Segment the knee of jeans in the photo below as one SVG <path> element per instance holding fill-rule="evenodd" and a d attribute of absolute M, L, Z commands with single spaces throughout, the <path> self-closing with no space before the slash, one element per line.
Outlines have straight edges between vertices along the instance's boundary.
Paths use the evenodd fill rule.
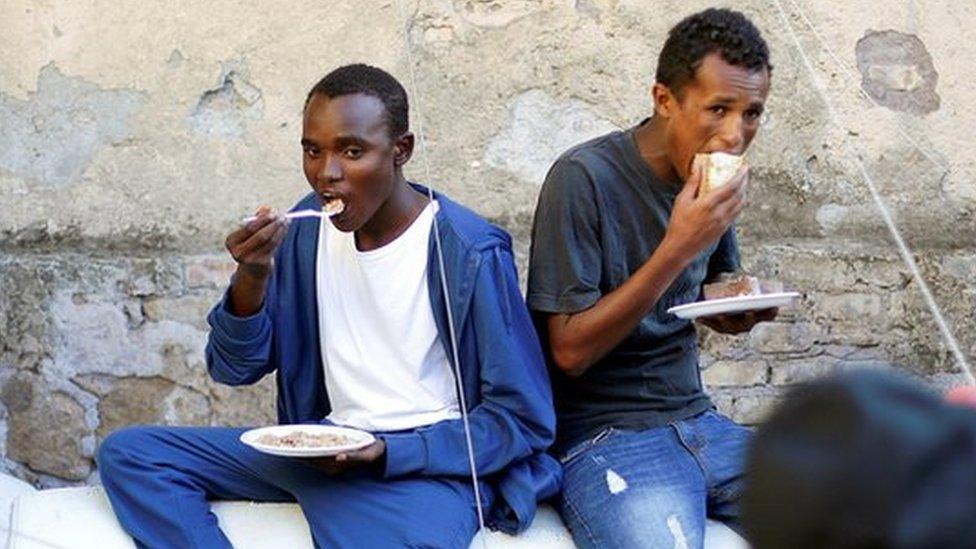
<path fill-rule="evenodd" d="M 659 547 L 671 549 L 691 549 L 701 547 L 704 539 L 705 519 L 705 510 L 682 505 L 678 494 L 661 494 L 651 495 L 628 487 L 623 490 L 619 480 L 613 480 L 604 487 L 610 495 L 597 504 L 595 496 L 592 503 L 564 501 L 562 512 L 580 546 L 633 547 Z"/>
<path fill-rule="evenodd" d="M 142 461 L 138 456 L 150 445 L 152 438 L 150 432 L 152 427 L 140 426 L 132 426 L 115 431 L 103 440 L 96 454 L 96 463 L 98 468 L 103 474 L 109 471 L 117 470 L 121 466 Z"/>
<path fill-rule="evenodd" d="M 631 517 L 642 516 L 643 520 L 632 520 L 631 529 L 632 539 L 653 541 L 652 546 L 679 549 L 685 549 L 701 547 L 704 538 L 705 522 L 704 512 L 700 516 L 678 508 L 658 508 L 651 510 L 646 508 L 641 515 L 630 515 Z"/>

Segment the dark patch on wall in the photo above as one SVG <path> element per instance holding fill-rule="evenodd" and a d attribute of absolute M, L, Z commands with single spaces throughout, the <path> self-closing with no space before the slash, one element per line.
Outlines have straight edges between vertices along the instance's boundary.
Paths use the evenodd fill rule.
<path fill-rule="evenodd" d="M 185 60 L 185 58 L 182 53 L 179 49 L 174 49 L 171 53 L 167 61 L 167 66 L 171 69 L 177 69 L 181 68 Z"/>
<path fill-rule="evenodd" d="M 857 66 L 862 76 L 862 86 L 870 96 L 880 104 L 895 111 L 917 114 L 926 114 L 939 109 L 940 98 L 936 91 L 938 76 L 931 57 L 924 44 L 917 36 L 891 30 L 881 31 L 870 31 L 857 42 L 856 49 Z"/>

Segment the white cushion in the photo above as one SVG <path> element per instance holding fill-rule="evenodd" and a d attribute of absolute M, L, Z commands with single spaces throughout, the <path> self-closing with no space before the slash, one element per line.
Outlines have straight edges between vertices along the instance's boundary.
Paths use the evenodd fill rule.
<path fill-rule="evenodd" d="M 14 502 L 11 520 L 12 530 L 9 549 L 48 549 L 55 547 L 78 549 L 111 549 L 134 548 L 134 544 L 118 523 L 103 490 L 99 487 L 42 490 L 21 495 Z M 222 529 L 236 548 L 313 548 L 308 526 L 297 504 L 233 502 L 214 502 L 213 508 Z M 574 549 L 571 536 L 554 509 L 542 505 L 530 530 L 518 536 L 511 536 L 498 532 L 482 532 L 471 544 L 472 549 L 484 547 Z M 709 521 L 705 544 L 706 549 L 747 549 L 745 543 L 731 530 L 722 524 Z"/>
<path fill-rule="evenodd" d="M 29 484 L 17 478 L 4 474 L 0 473 L 0 547 L 7 547 L 9 527 L 11 514 L 11 507 L 14 500 L 21 495 L 36 492 L 35 488 Z"/>

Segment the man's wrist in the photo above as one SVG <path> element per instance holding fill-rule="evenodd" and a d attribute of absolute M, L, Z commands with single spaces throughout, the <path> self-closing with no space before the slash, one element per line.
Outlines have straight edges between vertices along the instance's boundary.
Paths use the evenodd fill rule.
<path fill-rule="evenodd" d="M 666 233 L 654 254 L 663 263 L 669 265 L 678 265 L 682 269 L 688 265 L 694 258 L 697 254 L 686 245 L 676 242 L 675 239 Z"/>
<path fill-rule="evenodd" d="M 256 285 L 262 285 L 266 282 L 270 275 L 271 266 L 255 263 L 238 263 L 235 276 L 235 279 L 239 279 L 243 282 Z"/>
<path fill-rule="evenodd" d="M 265 290 L 269 276 L 262 276 L 243 264 L 239 264 L 236 272 L 232 280 L 229 295 L 229 311 L 238 316 L 250 316 L 259 310 L 263 302 Z"/>

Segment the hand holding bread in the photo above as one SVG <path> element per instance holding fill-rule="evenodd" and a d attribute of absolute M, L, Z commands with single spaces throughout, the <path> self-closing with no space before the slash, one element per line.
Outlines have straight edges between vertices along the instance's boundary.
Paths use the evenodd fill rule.
<path fill-rule="evenodd" d="M 748 168 L 739 157 L 722 153 L 712 153 L 712 155 L 697 155 L 688 178 L 675 200 L 665 239 L 669 244 L 674 246 L 689 258 L 699 253 L 720 238 L 729 228 L 744 206 L 744 190 L 748 180 Z"/>

